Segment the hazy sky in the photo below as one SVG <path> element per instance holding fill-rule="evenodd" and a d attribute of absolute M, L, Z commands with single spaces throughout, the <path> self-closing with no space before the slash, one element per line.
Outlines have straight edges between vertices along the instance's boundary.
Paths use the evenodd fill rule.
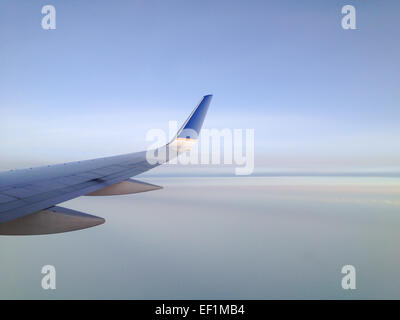
<path fill-rule="evenodd" d="M 258 167 L 276 168 L 309 167 L 313 169 L 342 167 L 388 169 L 399 168 L 400 154 L 399 101 L 400 62 L 398 1 L 294 1 L 56 1 L 6 1 L 0 3 L 0 169 L 80 159 L 133 151 L 146 148 L 145 134 L 149 128 L 167 128 L 168 120 L 184 121 L 203 94 L 213 93 L 214 98 L 204 126 L 210 128 L 255 128 L 256 163 Z M 357 30 L 344 30 L 341 26 L 341 7 L 346 4 L 354 4 L 357 15 Z M 41 7 L 50 3 L 56 7 L 56 30 L 42 30 L 41 25 Z"/>
<path fill-rule="evenodd" d="M 149 128 L 167 128 L 169 119 L 183 122 L 204 94 L 215 94 L 204 127 L 209 128 L 254 128 L 257 170 L 338 170 L 400 171 L 400 84 L 399 1 L 357 0 L 194 1 L 154 0 L 129 1 L 1 0 L 0 5 L 0 170 L 92 158 L 144 149 L 149 145 L 144 139 Z M 324 298 L 399 298 L 399 178 L 272 178 L 268 177 L 172 179 L 151 177 L 148 181 L 166 187 L 153 193 L 94 199 L 82 197 L 61 205 L 103 217 L 108 222 L 95 228 L 65 234 L 34 237 L 2 237 L 0 243 L 0 298 Z M 40 289 L 41 267 L 47 263 L 57 266 L 57 290 L 53 293 Z M 341 267 L 347 263 L 357 266 L 357 291 L 349 292 L 341 289 Z M 341 26 L 341 7 L 353 3 L 357 13 L 357 30 L 343 30 Z M 43 30 L 41 8 L 49 3 L 56 7 L 56 30 Z M 150 172 L 169 171 L 173 168 L 164 166 Z"/>

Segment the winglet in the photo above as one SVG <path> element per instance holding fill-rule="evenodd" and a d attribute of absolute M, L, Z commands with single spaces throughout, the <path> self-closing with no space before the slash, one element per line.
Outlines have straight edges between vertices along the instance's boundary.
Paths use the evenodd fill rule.
<path fill-rule="evenodd" d="M 175 138 L 192 139 L 197 139 L 197 137 L 200 133 L 201 129 L 211 101 L 213 96 L 211 95 L 205 95 L 196 107 L 192 112 L 181 128 L 178 132 Z"/>
<path fill-rule="evenodd" d="M 205 95 L 201 100 L 194 110 L 192 112 L 176 135 L 168 145 L 168 147 L 178 152 L 178 154 L 185 151 L 189 151 L 197 141 L 199 135 L 213 95 Z"/>

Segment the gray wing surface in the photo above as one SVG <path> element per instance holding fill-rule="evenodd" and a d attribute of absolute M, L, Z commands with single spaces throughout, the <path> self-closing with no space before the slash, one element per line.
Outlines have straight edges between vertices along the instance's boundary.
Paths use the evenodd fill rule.
<path fill-rule="evenodd" d="M 4 222 L 35 212 L 51 207 L 57 204 L 104 188 L 149 170 L 157 165 L 150 165 L 146 159 L 146 152 L 141 152 L 124 155 L 50 166 L 4 172 L 0 173 L 0 223 Z"/>

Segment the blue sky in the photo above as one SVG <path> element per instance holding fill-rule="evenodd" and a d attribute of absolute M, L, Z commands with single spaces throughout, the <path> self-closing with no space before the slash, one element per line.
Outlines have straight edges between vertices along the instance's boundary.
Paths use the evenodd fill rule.
<path fill-rule="evenodd" d="M 0 3 L 0 144 L 1 152 L 0 169 L 66 161 L 133 151 L 146 148 L 145 135 L 149 128 L 167 128 L 169 119 L 183 122 L 203 94 L 213 93 L 214 97 L 205 126 L 211 128 L 254 128 L 256 139 L 256 163 L 259 168 L 298 168 L 320 170 L 345 168 L 387 170 L 399 169 L 400 153 L 399 105 L 400 55 L 398 11 L 400 7 L 398 1 L 333 1 L 104 1 L 6 1 Z M 355 5 L 357 12 L 357 30 L 342 30 L 341 25 L 341 7 L 347 4 Z M 41 7 L 50 3 L 56 7 L 57 30 L 44 31 L 41 27 Z"/>

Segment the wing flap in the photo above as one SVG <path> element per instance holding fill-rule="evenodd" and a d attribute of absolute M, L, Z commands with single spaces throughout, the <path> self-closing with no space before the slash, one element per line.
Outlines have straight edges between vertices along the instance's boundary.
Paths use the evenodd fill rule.
<path fill-rule="evenodd" d="M 96 226 L 104 223 L 106 221 L 103 218 L 87 214 L 77 211 L 61 207 L 55 206 L 48 209 L 44 210 L 28 215 L 0 224 L 0 235 L 38 235 L 59 233 L 84 229 Z"/>
<path fill-rule="evenodd" d="M 163 187 L 133 179 L 129 179 L 124 181 L 114 184 L 93 192 L 85 195 L 88 196 L 107 196 L 118 195 L 133 194 L 143 192 L 151 191 L 160 189 Z"/>

